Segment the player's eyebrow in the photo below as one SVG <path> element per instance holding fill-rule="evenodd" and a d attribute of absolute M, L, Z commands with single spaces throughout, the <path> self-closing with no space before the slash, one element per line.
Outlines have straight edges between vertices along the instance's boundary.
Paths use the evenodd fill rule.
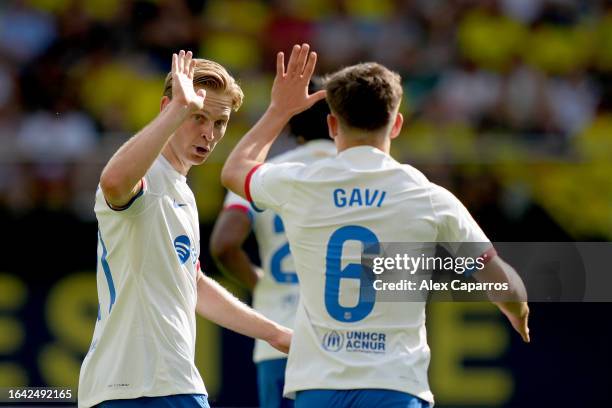
<path fill-rule="evenodd" d="M 210 110 L 206 110 L 206 105 L 203 109 L 193 112 L 194 115 L 202 115 L 208 119 L 220 120 L 229 121 L 230 116 L 228 112 L 225 111 L 216 113 Z"/>

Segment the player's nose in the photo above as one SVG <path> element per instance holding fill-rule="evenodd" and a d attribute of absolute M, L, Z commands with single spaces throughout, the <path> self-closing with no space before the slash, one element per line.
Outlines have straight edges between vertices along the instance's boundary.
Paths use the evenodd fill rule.
<path fill-rule="evenodd" d="M 207 121 L 207 123 L 200 127 L 200 136 L 208 141 L 213 141 L 214 138 L 213 125 Z"/>

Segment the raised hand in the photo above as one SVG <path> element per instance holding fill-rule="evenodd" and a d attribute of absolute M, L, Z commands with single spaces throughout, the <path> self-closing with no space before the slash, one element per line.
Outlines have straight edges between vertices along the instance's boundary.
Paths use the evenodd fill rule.
<path fill-rule="evenodd" d="M 308 85 L 315 68 L 317 57 L 316 52 L 309 52 L 310 48 L 308 44 L 294 45 L 286 69 L 284 61 L 284 52 L 277 53 L 276 76 L 273 85 L 271 95 L 271 107 L 277 112 L 281 112 L 289 117 L 307 109 L 317 102 L 325 97 L 325 91 L 319 91 L 313 94 L 308 95 Z"/>
<path fill-rule="evenodd" d="M 196 92 L 193 85 L 193 79 L 195 66 L 195 62 L 191 51 L 186 52 L 182 50 L 177 54 L 173 54 L 172 59 L 172 99 L 182 106 L 186 106 L 191 110 L 195 111 L 203 108 L 206 92 L 204 89 L 200 89 Z"/>

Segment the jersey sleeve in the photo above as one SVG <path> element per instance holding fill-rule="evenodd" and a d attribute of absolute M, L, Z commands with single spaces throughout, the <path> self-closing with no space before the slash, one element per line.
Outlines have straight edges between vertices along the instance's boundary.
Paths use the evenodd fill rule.
<path fill-rule="evenodd" d="M 279 164 L 265 163 L 253 168 L 245 180 L 245 194 L 254 209 L 259 212 L 268 208 L 279 213 L 283 205 L 287 203 L 290 199 L 295 182 L 299 179 L 299 175 L 305 165 L 301 163 L 285 163 Z"/>
<path fill-rule="evenodd" d="M 253 221 L 254 211 L 251 207 L 250 203 L 246 200 L 240 196 L 236 194 L 231 191 L 228 191 L 223 204 L 223 211 L 234 210 L 239 211 L 244 213 L 248 216 L 251 221 Z"/>
<path fill-rule="evenodd" d="M 150 181 L 146 175 L 140 180 L 138 192 L 124 205 L 120 207 L 112 206 L 106 200 L 100 186 L 98 186 L 97 197 L 96 199 L 102 202 L 105 208 L 114 213 L 127 217 L 132 217 L 140 214 L 145 207 L 145 203 L 147 200 L 147 196 L 149 192 Z"/>
<path fill-rule="evenodd" d="M 463 256 L 476 258 L 482 256 L 484 264 L 496 255 L 495 249 L 488 238 L 466 208 L 452 193 L 441 187 L 434 185 L 432 197 L 432 203 L 437 220 L 438 231 L 437 242 L 447 249 L 453 256 Z"/>

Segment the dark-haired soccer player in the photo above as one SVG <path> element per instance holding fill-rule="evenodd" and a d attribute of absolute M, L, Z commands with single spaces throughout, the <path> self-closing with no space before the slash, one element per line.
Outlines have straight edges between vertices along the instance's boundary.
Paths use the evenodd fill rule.
<path fill-rule="evenodd" d="M 308 94 L 306 85 L 314 69 L 316 58 L 307 45 L 295 45 L 286 68 L 283 54 L 279 53 L 270 106 L 261 119 L 238 144 L 228 159 L 222 173 L 223 184 L 261 208 L 269 208 L 280 214 L 284 222 L 300 283 L 300 298 L 286 374 L 285 395 L 296 393 L 296 407 L 369 407 L 425 407 L 434 401 L 427 380 L 429 356 L 425 327 L 425 304 L 421 302 L 377 302 L 360 263 L 361 252 L 382 242 L 479 242 L 486 250 L 478 255 L 487 263 L 474 277 L 491 282 L 509 282 L 508 298 L 524 299 L 524 288 L 515 271 L 497 257 L 490 242 L 462 204 L 448 191 L 430 182 L 416 168 L 396 162 L 389 154 L 391 141 L 400 134 L 403 118 L 398 112 L 402 91 L 399 75 L 374 62 L 343 68 L 329 77 L 325 86 L 329 107 L 328 126 L 338 151 L 338 156 L 306 165 L 299 163 L 264 163 L 269 147 L 291 116 L 309 107 L 322 93 Z M 525 301 L 497 302 L 525 341 L 529 341 L 527 323 L 528 307 Z"/>
<path fill-rule="evenodd" d="M 210 251 L 223 271 L 236 278 L 245 286 L 253 291 L 253 307 L 265 316 L 286 327 L 293 327 L 299 294 L 298 281 L 281 218 L 272 211 L 255 211 L 245 199 L 232 192 L 228 192 L 224 205 L 224 209 L 217 219 L 210 241 Z M 320 100 L 307 110 L 292 117 L 289 123 L 289 134 L 295 137 L 299 146 L 274 158 L 272 163 L 297 162 L 308 165 L 320 159 L 336 155 L 336 149 L 328 134 L 326 119 L 330 109 L 325 100 Z M 283 397 L 284 379 L 287 357 L 264 341 L 256 340 L 253 359 L 257 367 L 259 401 L 262 408 L 292 407 L 294 401 Z M 261 269 L 252 264 L 241 246 L 252 229 L 258 244 L 259 256 L 262 264 Z M 309 88 L 310 93 L 322 89 L 322 81 L 318 78 L 312 78 Z"/>

